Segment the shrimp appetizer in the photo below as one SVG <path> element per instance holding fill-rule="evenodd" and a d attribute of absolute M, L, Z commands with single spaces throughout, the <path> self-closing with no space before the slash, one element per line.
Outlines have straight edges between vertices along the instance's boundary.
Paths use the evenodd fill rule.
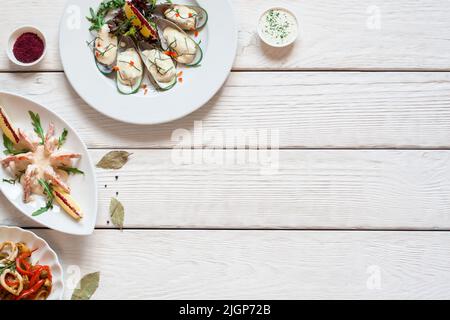
<path fill-rule="evenodd" d="M 52 289 L 52 274 L 49 266 L 36 264 L 33 265 L 30 259 L 34 251 L 29 248 L 23 243 L 17 243 L 10 241 L 6 241 L 0 244 L 0 300 L 46 300 L 50 294 Z"/>
<path fill-rule="evenodd" d="M 91 24 L 90 29 L 94 35 L 94 39 L 88 43 L 93 53 L 97 67 L 106 76 L 115 76 L 117 89 L 121 93 L 127 95 L 137 93 L 140 88 L 147 88 L 142 83 L 146 74 L 156 89 L 166 91 L 174 87 L 178 82 L 182 82 L 182 72 L 177 72 L 177 66 L 193 67 L 199 66 L 203 58 L 203 52 L 200 46 L 200 42 L 193 39 L 198 37 L 200 30 L 207 24 L 208 16 L 206 10 L 198 6 L 175 4 L 170 1 L 158 4 L 156 0 L 108 0 L 102 2 L 97 10 L 91 8 L 88 20 Z"/>
<path fill-rule="evenodd" d="M 3 183 L 21 183 L 23 190 L 23 202 L 28 203 L 34 200 L 33 194 L 46 197 L 46 205 L 34 212 L 32 216 L 38 216 L 52 209 L 55 201 L 74 219 L 79 222 L 82 218 L 83 214 L 79 206 L 70 195 L 71 191 L 68 182 L 69 174 L 83 174 L 83 172 L 72 165 L 74 160 L 81 158 L 80 154 L 61 150 L 67 138 L 68 131 L 64 129 L 59 137 L 55 136 L 55 128 L 52 122 L 44 133 L 39 115 L 29 111 L 34 132 L 25 132 L 22 128 L 15 129 L 8 117 L 3 107 L 0 106 L 0 126 L 3 132 L 3 139 L 6 157 L 1 160 L 1 164 L 11 176 L 10 180 L 4 179 Z"/>

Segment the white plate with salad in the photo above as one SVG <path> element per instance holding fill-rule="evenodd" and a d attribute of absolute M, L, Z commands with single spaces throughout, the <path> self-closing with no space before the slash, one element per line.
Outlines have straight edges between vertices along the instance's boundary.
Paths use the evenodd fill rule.
<path fill-rule="evenodd" d="M 75 131 L 62 119 L 45 107 L 24 97 L 12 94 L 0 92 L 0 127 L 2 134 L 2 147 L 0 153 L 0 188 L 6 198 L 23 214 L 36 222 L 49 228 L 69 234 L 86 235 L 93 233 L 97 214 L 97 192 L 94 168 L 86 147 Z"/>
<path fill-rule="evenodd" d="M 60 25 L 60 52 L 65 72 L 70 82 L 79 95 L 90 105 L 101 113 L 120 121 L 136 124 L 157 124 L 172 121 L 190 114 L 208 102 L 221 87 L 225 81 L 231 69 L 237 49 L 237 28 L 232 6 L 230 0 L 212 1 L 177 0 L 173 1 L 155 0 L 69 0 Z"/>

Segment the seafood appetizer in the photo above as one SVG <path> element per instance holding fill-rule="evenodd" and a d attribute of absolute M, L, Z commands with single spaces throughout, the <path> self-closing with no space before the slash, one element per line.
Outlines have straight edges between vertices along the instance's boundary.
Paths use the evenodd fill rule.
<path fill-rule="evenodd" d="M 104 75 L 115 77 L 118 92 L 127 95 L 137 93 L 141 88 L 147 90 L 146 85 L 143 81 L 146 75 L 157 90 L 165 91 L 174 87 L 178 82 L 182 82 L 182 71 L 177 71 L 177 68 L 199 66 L 203 58 L 203 52 L 198 41 L 194 40 L 208 21 L 208 14 L 202 7 L 180 4 L 175 4 L 170 1 L 158 4 L 156 0 L 109 0 L 101 3 L 97 10 L 90 8 L 90 17 L 86 17 L 91 24 L 90 29 L 94 35 L 94 39 L 87 43 L 92 50 L 97 67 Z"/>
<path fill-rule="evenodd" d="M 0 300 L 45 300 L 50 295 L 52 288 L 52 273 L 50 267 L 45 265 L 33 264 L 31 261 L 31 256 L 35 250 L 31 250 L 25 243 L 17 243 L 10 241 L 6 241 L 0 244 Z"/>
<path fill-rule="evenodd" d="M 59 136 L 55 136 L 55 126 L 50 122 L 46 133 L 42 127 L 39 114 L 29 111 L 34 132 L 27 132 L 20 128 L 15 129 L 13 125 L 2 106 L 0 106 L 0 126 L 3 132 L 3 140 L 6 158 L 1 159 L 1 163 L 12 179 L 3 179 L 3 183 L 21 184 L 23 191 L 23 202 L 28 203 L 34 201 L 34 195 L 44 196 L 46 200 L 46 204 L 31 215 L 38 216 L 52 209 L 55 201 L 68 214 L 78 222 L 83 218 L 83 214 L 79 206 L 70 195 L 71 190 L 68 182 L 70 174 L 84 174 L 73 165 L 73 161 L 80 158 L 81 154 L 65 151 L 62 148 L 67 138 L 68 132 L 65 128 Z"/>

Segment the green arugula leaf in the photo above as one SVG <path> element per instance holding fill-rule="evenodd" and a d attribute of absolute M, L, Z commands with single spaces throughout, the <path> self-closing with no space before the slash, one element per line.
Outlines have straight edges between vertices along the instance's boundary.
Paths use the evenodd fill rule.
<path fill-rule="evenodd" d="M 45 134 L 43 129 L 42 128 L 42 127 L 39 114 L 29 111 L 29 114 L 31 118 L 34 131 L 41 139 L 41 144 L 44 144 L 45 138 Z"/>
<path fill-rule="evenodd" d="M 58 139 L 58 149 L 60 149 L 64 143 L 65 143 L 67 138 L 68 132 L 66 128 L 65 127 L 61 135 Z"/>
<path fill-rule="evenodd" d="M 57 168 L 61 170 L 62 170 L 70 174 L 81 174 L 85 175 L 83 174 L 85 173 L 77 168 L 71 167 L 67 167 L 61 166 Z"/>
<path fill-rule="evenodd" d="M 54 198 L 52 185 L 43 179 L 39 179 L 38 181 L 44 190 L 44 194 L 46 195 L 47 199 L 46 206 L 42 207 L 34 212 L 33 211 L 32 217 L 37 216 L 42 214 L 52 209 L 53 208 L 53 204 Z"/>
<path fill-rule="evenodd" d="M 86 17 L 87 20 L 91 23 L 91 27 L 89 29 L 90 31 L 94 30 L 99 31 L 105 23 L 105 18 L 108 13 L 110 10 L 122 8 L 125 4 L 125 0 L 109 0 L 111 1 L 106 1 L 101 3 L 96 13 L 93 8 L 90 8 L 90 17 Z"/>
<path fill-rule="evenodd" d="M 52 210 L 52 206 L 49 206 L 47 202 L 47 205 L 44 207 L 42 207 L 31 214 L 33 215 L 31 216 L 35 217 L 40 215 L 50 210 L 51 208 Z"/>
<path fill-rule="evenodd" d="M 6 150 L 4 150 L 4 154 L 7 155 L 16 155 L 29 152 L 29 150 L 16 150 L 13 142 L 4 134 L 3 135 L 3 143 Z"/>

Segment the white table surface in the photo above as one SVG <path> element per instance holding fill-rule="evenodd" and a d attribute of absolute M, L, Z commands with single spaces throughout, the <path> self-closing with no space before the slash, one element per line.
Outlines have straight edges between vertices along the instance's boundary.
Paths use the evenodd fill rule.
<path fill-rule="evenodd" d="M 233 298 L 275 299 L 288 298 L 450 298 L 450 18 L 450 2 L 427 0 L 410 1 L 310 0 L 232 0 L 240 20 L 238 53 L 233 71 L 223 89 L 203 108 L 182 120 L 158 126 L 132 126 L 108 119 L 87 106 L 70 87 L 63 73 L 58 52 L 58 24 L 65 3 L 59 0 L 2 1 L 2 18 L 0 22 L 0 89 L 18 93 L 50 107 L 77 129 L 89 148 L 95 162 L 112 149 L 130 150 L 134 155 L 121 171 L 98 170 L 99 210 L 97 229 L 92 236 L 83 238 L 69 236 L 41 228 L 22 216 L 1 195 L 0 202 L 0 224 L 28 227 L 49 241 L 61 258 L 68 280 L 72 279 L 74 267 L 85 273 L 101 270 L 101 282 L 94 299 Z M 277 150 L 279 169 L 273 174 L 262 174 L 259 167 L 251 163 L 208 163 L 180 164 L 173 160 L 173 130 L 184 129 L 193 133 L 200 123 L 206 132 L 224 133 L 228 130 L 251 130 L 276 133 L 278 138 L 268 143 Z M 289 5 L 295 11 L 301 24 L 302 36 L 293 48 L 275 51 L 261 45 L 255 32 L 257 14 L 271 5 Z M 9 30 L 23 24 L 33 24 L 44 30 L 48 38 L 48 55 L 39 66 L 24 72 L 9 63 L 4 50 Z M 201 150 L 192 150 L 193 157 L 209 151 L 231 159 L 244 151 L 224 149 L 220 142 L 207 136 L 200 137 Z M 117 195 L 126 209 L 125 230 L 115 230 L 109 222 L 108 209 L 110 198 Z M 257 142 L 251 140 L 240 147 L 262 158 L 265 152 Z M 146 272 L 145 286 L 140 272 L 133 272 L 133 268 Z"/>

